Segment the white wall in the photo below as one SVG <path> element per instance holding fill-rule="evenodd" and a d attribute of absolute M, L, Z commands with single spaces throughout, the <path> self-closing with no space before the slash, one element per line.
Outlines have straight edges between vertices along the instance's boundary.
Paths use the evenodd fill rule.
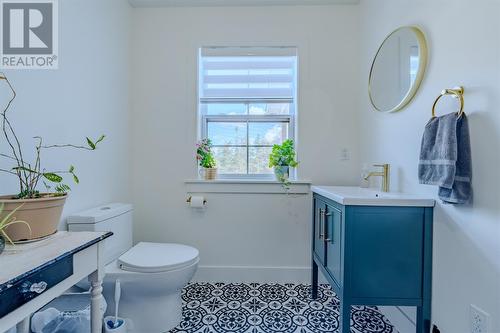
<path fill-rule="evenodd" d="M 361 152 L 362 160 L 369 162 L 387 162 L 392 164 L 392 189 L 435 196 L 437 188 L 418 184 L 417 171 L 419 148 L 423 127 L 430 117 L 432 103 L 442 89 L 461 85 L 465 86 L 465 110 L 469 117 L 471 133 L 475 198 L 473 206 L 443 206 L 440 202 L 435 209 L 433 282 L 433 320 L 443 332 L 469 333 L 469 304 L 475 304 L 490 314 L 493 322 L 492 332 L 500 333 L 500 183 L 499 179 L 500 149 L 500 37 L 500 2 L 483 0 L 477 1 L 386 0 L 382 1 L 362 1 L 360 18 L 362 47 L 361 75 L 363 80 L 362 91 L 365 91 L 369 67 L 379 44 L 389 32 L 402 25 L 420 25 L 427 35 L 430 51 L 430 61 L 425 79 L 418 94 L 410 106 L 399 113 L 385 114 L 373 112 L 366 93 L 360 95 Z M 453 99 L 448 99 L 441 104 L 439 114 L 455 108 Z"/>
<path fill-rule="evenodd" d="M 73 189 L 64 210 L 64 215 L 110 201 L 129 200 L 129 176 L 129 102 L 128 98 L 130 5 L 124 0 L 59 0 L 59 70 L 10 70 L 5 72 L 16 88 L 18 96 L 11 110 L 11 118 L 28 155 L 34 150 L 33 136 L 43 136 L 46 143 L 85 143 L 85 136 L 96 137 L 105 133 L 107 137 L 98 150 L 93 152 L 69 150 L 47 151 L 44 160 L 46 169 L 66 170 L 73 163 L 81 181 L 80 185 L 71 185 Z M 0 173 L 0 194 L 19 193 L 14 178 Z M 1 151 L 7 153 L 3 137 L 0 143 Z M 1 166 L 8 166 L 3 161 Z"/>
<path fill-rule="evenodd" d="M 135 240 L 180 242 L 191 244 L 201 249 L 201 266 L 288 267 L 290 271 L 302 270 L 302 277 L 307 278 L 310 261 L 310 196 L 288 196 L 281 194 L 208 194 L 209 208 L 203 213 L 196 212 L 185 206 L 186 190 L 185 180 L 198 177 L 193 148 L 197 138 L 196 108 L 197 48 L 203 45 L 223 44 L 240 45 L 296 45 L 299 49 L 299 113 L 298 128 L 299 177 L 318 183 L 332 183 L 345 184 L 357 181 L 358 170 L 356 121 L 358 76 L 358 6 L 314 7 L 236 7 L 135 9 L 133 13 L 132 54 L 133 99 L 132 108 L 133 191 L 135 208 Z M 344 146 L 351 151 L 351 161 L 339 161 L 340 151 Z M 220 280 L 227 270 L 218 270 Z M 258 270 L 246 270 L 247 280 L 250 273 Z"/>
<path fill-rule="evenodd" d="M 273 194 L 208 194 L 209 206 L 205 212 L 194 211 L 185 206 L 187 188 L 183 181 L 197 177 L 193 149 L 196 137 L 196 48 L 203 44 L 290 44 L 299 46 L 299 141 L 300 177 L 321 184 L 357 184 L 360 162 L 390 162 L 393 168 L 392 189 L 435 195 L 436 188 L 418 185 L 416 175 L 420 137 L 434 99 L 441 89 L 463 83 L 466 89 L 466 111 L 470 118 L 474 165 L 475 204 L 470 207 L 437 206 L 435 215 L 433 303 L 433 319 L 443 332 L 468 333 L 468 305 L 472 302 L 492 315 L 494 332 L 500 332 L 500 242 L 500 183 L 498 179 L 500 114 L 498 110 L 500 99 L 500 24 L 497 18 L 500 4 L 494 1 L 414 1 L 404 0 L 362 1 L 361 6 L 196 8 L 135 9 L 132 16 L 131 90 L 132 94 L 131 139 L 129 141 L 128 94 L 128 50 L 129 8 L 122 0 L 60 0 L 60 69 L 55 71 L 7 71 L 19 94 L 11 115 L 24 143 L 30 143 L 32 135 L 42 135 L 50 142 L 77 142 L 86 135 L 95 137 L 104 132 L 108 137 L 100 149 L 94 153 L 61 151 L 58 160 L 47 156 L 48 167 L 65 167 L 68 160 L 78 168 L 82 184 L 75 187 L 66 208 L 67 213 L 109 201 L 132 199 L 136 207 L 135 240 L 183 242 L 197 246 L 201 252 L 203 266 L 281 267 L 284 272 L 306 272 L 309 265 L 310 197 Z M 410 106 L 400 113 L 384 114 L 372 112 L 365 90 L 370 63 L 379 43 L 394 27 L 418 23 L 427 34 L 431 55 L 427 75 L 419 93 Z M 0 174 L 0 193 L 16 192 L 15 181 Z M 344 147 L 351 151 L 351 161 L 339 161 L 339 152 Z M 129 181 L 128 161 L 133 165 Z"/>

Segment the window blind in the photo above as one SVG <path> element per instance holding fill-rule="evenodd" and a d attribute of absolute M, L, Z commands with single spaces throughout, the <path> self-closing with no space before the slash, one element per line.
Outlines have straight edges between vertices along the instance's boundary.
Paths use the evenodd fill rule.
<path fill-rule="evenodd" d="M 200 63 L 200 103 L 222 100 L 241 100 L 245 101 L 252 100 L 281 100 L 292 103 L 295 93 L 296 49 L 292 48 L 205 48 L 201 50 Z"/>

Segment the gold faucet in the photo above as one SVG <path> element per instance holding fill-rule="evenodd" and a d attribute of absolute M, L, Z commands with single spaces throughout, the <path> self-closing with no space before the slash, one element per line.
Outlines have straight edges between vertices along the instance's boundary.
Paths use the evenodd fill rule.
<path fill-rule="evenodd" d="M 384 192 L 389 192 L 389 185 L 390 165 L 388 164 L 375 164 L 374 167 L 379 167 L 383 168 L 383 171 L 379 172 L 371 172 L 363 179 L 367 180 L 371 177 L 374 176 L 378 176 L 382 177 L 382 183 L 381 190 Z"/>

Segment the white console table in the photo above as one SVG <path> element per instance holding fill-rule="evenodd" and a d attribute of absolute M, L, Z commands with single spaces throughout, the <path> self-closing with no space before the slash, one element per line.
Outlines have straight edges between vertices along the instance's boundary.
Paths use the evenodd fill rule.
<path fill-rule="evenodd" d="M 18 333 L 24 333 L 29 332 L 29 321 L 30 315 L 63 293 L 82 279 L 88 276 L 91 286 L 91 333 L 102 333 L 102 314 L 100 310 L 102 299 L 102 280 L 104 276 L 104 264 L 101 259 L 103 248 L 102 241 L 113 234 L 108 232 L 67 232 L 61 231 L 43 240 L 36 242 L 11 246 L 7 245 L 5 250 L 0 256 L 0 332 L 4 332 L 17 324 Z"/>

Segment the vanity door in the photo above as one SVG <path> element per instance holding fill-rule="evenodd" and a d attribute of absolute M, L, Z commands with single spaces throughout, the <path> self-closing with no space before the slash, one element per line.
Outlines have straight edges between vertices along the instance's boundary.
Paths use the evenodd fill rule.
<path fill-rule="evenodd" d="M 313 241 L 313 246 L 314 252 L 322 265 L 325 265 L 326 248 L 324 238 L 325 240 L 325 227 L 326 203 L 316 197 L 314 200 L 314 210 Z"/>
<path fill-rule="evenodd" d="M 341 244 L 342 240 L 342 211 L 333 205 L 327 204 L 324 218 L 325 220 L 325 238 L 324 238 L 326 246 L 326 269 L 339 285 L 342 285 L 342 264 L 341 266 L 342 256 L 341 254 L 342 248 Z"/>

